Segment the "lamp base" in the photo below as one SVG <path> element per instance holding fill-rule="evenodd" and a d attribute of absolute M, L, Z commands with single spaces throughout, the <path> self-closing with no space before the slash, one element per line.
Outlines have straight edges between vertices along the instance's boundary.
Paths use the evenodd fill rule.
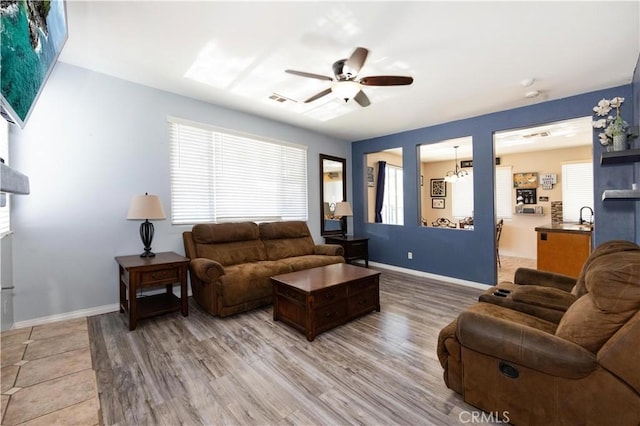
<path fill-rule="evenodd" d="M 141 255 L 140 253 L 140 257 L 146 258 L 147 257 L 155 257 L 156 255 L 155 253 L 151 252 L 151 250 L 149 247 L 148 251 L 146 247 L 145 250 Z"/>
<path fill-rule="evenodd" d="M 144 252 L 139 256 L 144 258 L 149 257 L 153 257 L 156 255 L 151 250 L 151 243 L 153 238 L 154 232 L 154 226 L 148 219 L 144 221 L 146 222 L 141 223 L 140 228 L 140 233 L 141 239 L 144 245 Z"/>

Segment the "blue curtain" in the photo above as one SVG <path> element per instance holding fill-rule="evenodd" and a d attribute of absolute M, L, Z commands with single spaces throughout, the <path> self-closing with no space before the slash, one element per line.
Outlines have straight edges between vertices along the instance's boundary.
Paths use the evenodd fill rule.
<path fill-rule="evenodd" d="M 386 174 L 385 172 L 386 168 L 386 161 L 378 161 L 378 173 L 376 190 L 375 207 L 375 223 L 382 223 L 382 218 L 381 213 L 383 205 L 384 197 L 385 178 Z"/>

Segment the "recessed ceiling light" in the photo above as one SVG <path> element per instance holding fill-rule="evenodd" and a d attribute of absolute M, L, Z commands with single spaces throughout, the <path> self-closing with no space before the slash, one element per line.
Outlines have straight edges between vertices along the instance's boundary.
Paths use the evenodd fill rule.
<path fill-rule="evenodd" d="M 528 87 L 532 85 L 535 81 L 535 79 L 531 78 L 527 78 L 522 80 L 521 80 L 520 84 L 524 87 Z"/>
<path fill-rule="evenodd" d="M 534 98 L 536 97 L 541 93 L 537 90 L 534 90 L 527 92 L 525 95 L 526 98 Z"/>

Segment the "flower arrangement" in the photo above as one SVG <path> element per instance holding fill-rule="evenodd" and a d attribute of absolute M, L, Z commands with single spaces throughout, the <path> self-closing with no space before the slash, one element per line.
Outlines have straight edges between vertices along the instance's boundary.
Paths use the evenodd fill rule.
<path fill-rule="evenodd" d="M 597 117 L 607 117 L 598 119 L 592 122 L 593 127 L 597 129 L 604 129 L 603 133 L 599 133 L 599 141 L 603 146 L 607 146 L 613 143 L 614 136 L 626 135 L 626 131 L 628 127 L 628 123 L 621 118 L 620 111 L 621 104 L 624 102 L 624 98 L 620 97 L 615 97 L 611 100 L 601 99 L 593 109 Z M 614 107 L 616 109 L 616 113 L 615 117 L 609 114 Z"/>

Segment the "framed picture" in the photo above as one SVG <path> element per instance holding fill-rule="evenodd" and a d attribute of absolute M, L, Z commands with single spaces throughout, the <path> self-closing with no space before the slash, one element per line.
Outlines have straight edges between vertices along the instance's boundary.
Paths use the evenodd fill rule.
<path fill-rule="evenodd" d="M 439 178 L 437 179 L 430 179 L 430 196 L 433 197 L 446 197 L 446 183 L 443 178 Z"/>
<path fill-rule="evenodd" d="M 432 208 L 435 209 L 444 209 L 445 207 L 445 199 L 443 198 L 432 198 Z"/>
<path fill-rule="evenodd" d="M 532 172 L 527 173 L 513 173 L 513 182 L 514 188 L 527 188 L 525 189 L 533 188 L 537 188 L 538 184 L 538 173 Z"/>
<path fill-rule="evenodd" d="M 516 189 L 516 204 L 536 204 L 536 195 L 537 189 Z"/>
<path fill-rule="evenodd" d="M 367 184 L 369 187 L 373 187 L 374 185 L 374 168 L 372 167 L 367 167 Z"/>
<path fill-rule="evenodd" d="M 7 2 L 12 3 L 1 15 L 2 38 L 1 55 L 2 83 L 0 93 L 0 112 L 6 118 L 23 128 L 68 37 L 66 10 L 65 0 L 52 0 L 48 2 L 35 1 Z"/>

